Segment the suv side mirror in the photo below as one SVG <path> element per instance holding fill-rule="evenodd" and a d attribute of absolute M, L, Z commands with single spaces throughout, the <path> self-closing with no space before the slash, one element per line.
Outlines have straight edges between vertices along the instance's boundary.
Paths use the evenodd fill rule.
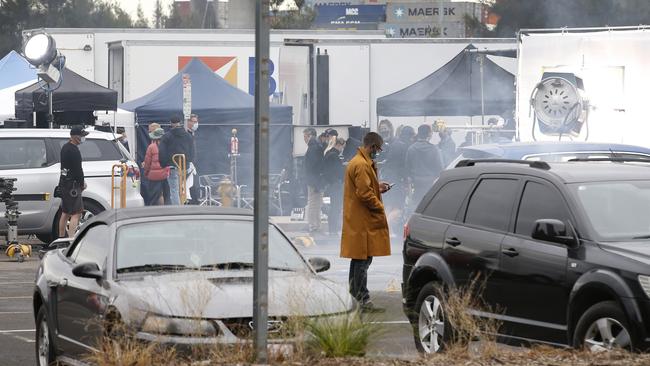
<path fill-rule="evenodd" d="M 312 257 L 314 258 L 309 258 L 308 261 L 315 271 L 318 273 L 326 271 L 330 269 L 330 263 L 327 259 L 319 257 Z"/>
<path fill-rule="evenodd" d="M 567 231 L 567 225 L 562 221 L 554 219 L 541 219 L 536 221 L 533 229 L 532 238 L 538 240 L 562 244 L 566 245 L 571 248 L 575 248 L 578 244 L 577 238 L 572 234 Z"/>
<path fill-rule="evenodd" d="M 73 275 L 83 278 L 101 279 L 103 276 L 102 272 L 99 267 L 96 263 L 83 263 L 74 267 L 72 271 Z"/>

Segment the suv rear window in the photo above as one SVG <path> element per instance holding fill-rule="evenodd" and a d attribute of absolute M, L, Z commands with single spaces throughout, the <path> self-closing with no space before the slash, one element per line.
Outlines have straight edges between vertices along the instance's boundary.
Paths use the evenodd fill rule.
<path fill-rule="evenodd" d="M 489 228 L 501 231 L 507 231 L 515 195 L 512 193 L 516 191 L 518 184 L 518 180 L 512 179 L 504 179 L 491 178 L 481 180 L 474 192 L 470 200 L 465 217 L 465 223 Z"/>
<path fill-rule="evenodd" d="M 438 218 L 448 220 L 454 220 L 464 200 L 472 186 L 474 181 L 473 179 L 451 181 L 444 185 L 435 195 L 423 212 L 423 216 Z"/>
<path fill-rule="evenodd" d="M 22 169 L 39 168 L 47 166 L 47 151 L 44 139 L 0 139 L 0 170 Z"/>
<path fill-rule="evenodd" d="M 118 161 L 124 157 L 114 141 L 99 139 L 86 139 L 85 142 L 79 145 L 79 149 L 81 153 L 83 161 Z M 54 139 L 54 140 L 58 146 L 59 150 L 70 140 L 66 139 Z M 60 158 L 57 154 L 57 160 Z"/>

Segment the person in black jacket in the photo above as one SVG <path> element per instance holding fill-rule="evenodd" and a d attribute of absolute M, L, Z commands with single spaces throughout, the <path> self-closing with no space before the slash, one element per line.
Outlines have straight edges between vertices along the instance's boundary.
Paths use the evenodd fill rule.
<path fill-rule="evenodd" d="M 406 156 L 406 165 L 410 181 L 413 186 L 413 194 L 411 202 L 411 211 L 416 207 L 439 175 L 443 168 L 443 163 L 439 149 L 428 141 L 432 138 L 432 129 L 431 125 L 424 124 L 418 127 L 417 139 L 415 143 L 408 148 Z"/>
<path fill-rule="evenodd" d="M 186 167 L 189 167 L 194 160 L 194 146 L 192 137 L 185 129 L 178 116 L 171 117 L 171 129 L 163 136 L 159 145 L 159 158 L 162 167 L 171 167 L 170 174 L 168 178 L 168 182 L 170 190 L 170 201 L 172 205 L 181 205 L 180 198 L 179 175 L 178 170 L 173 162 L 172 157 L 177 154 L 181 154 L 185 155 Z"/>
<path fill-rule="evenodd" d="M 404 211 L 408 188 L 408 173 L 406 167 L 406 157 L 407 151 L 413 142 L 415 132 L 411 126 L 403 126 L 400 130 L 398 135 L 393 139 L 383 167 L 381 171 L 382 179 L 395 185 L 388 195 L 383 196 L 387 216 L 391 229 L 391 233 L 398 233 L 403 226 L 404 222 Z"/>
<path fill-rule="evenodd" d="M 320 228 L 320 217 L 323 193 L 322 192 L 322 182 L 321 180 L 324 149 L 317 137 L 317 131 L 313 128 L 306 128 L 303 132 L 304 141 L 308 146 L 304 160 L 304 177 L 308 190 L 307 219 L 310 233 L 317 232 Z"/>
<path fill-rule="evenodd" d="M 343 180 L 345 169 L 341 155 L 346 143 L 345 139 L 337 137 L 333 147 L 325 153 L 323 165 L 323 180 L 327 185 L 327 192 L 330 198 L 330 207 L 328 215 L 328 227 L 330 235 L 338 235 L 341 229 L 341 221 L 343 193 Z"/>
<path fill-rule="evenodd" d="M 83 126 L 72 126 L 70 133 L 70 141 L 63 146 L 60 152 L 61 169 L 61 173 L 59 181 L 59 186 L 61 194 L 61 216 L 59 222 L 58 233 L 61 238 L 66 237 L 66 226 L 68 226 L 67 234 L 70 238 L 75 235 L 82 214 L 84 210 L 82 195 L 82 191 L 86 189 L 85 179 L 82 164 L 82 157 L 78 146 L 84 142 L 86 137 L 89 133 L 83 129 Z"/>

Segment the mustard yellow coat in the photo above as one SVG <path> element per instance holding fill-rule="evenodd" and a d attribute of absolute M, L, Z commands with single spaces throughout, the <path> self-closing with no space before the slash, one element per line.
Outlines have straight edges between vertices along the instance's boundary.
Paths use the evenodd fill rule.
<path fill-rule="evenodd" d="M 351 160 L 346 169 L 344 180 L 343 213 L 343 221 L 340 257 L 355 259 L 365 259 L 369 257 L 386 256 L 390 255 L 390 243 L 388 226 L 380 191 L 376 167 L 373 161 L 363 149 L 359 148 L 356 156 Z"/>

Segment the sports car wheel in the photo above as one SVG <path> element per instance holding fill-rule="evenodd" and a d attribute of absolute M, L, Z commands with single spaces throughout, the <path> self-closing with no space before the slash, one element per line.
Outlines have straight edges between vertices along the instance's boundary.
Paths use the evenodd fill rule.
<path fill-rule="evenodd" d="M 45 307 L 41 306 L 37 314 L 36 329 L 36 341 L 35 345 L 36 357 L 38 366 L 48 366 L 55 361 L 53 345 L 51 341 L 51 334 L 49 329 Z"/>

